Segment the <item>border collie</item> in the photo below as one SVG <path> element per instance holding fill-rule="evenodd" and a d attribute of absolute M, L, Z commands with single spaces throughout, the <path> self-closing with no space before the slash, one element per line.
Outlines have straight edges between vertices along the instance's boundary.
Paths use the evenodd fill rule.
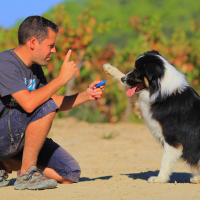
<path fill-rule="evenodd" d="M 161 162 L 161 167 L 158 176 L 153 176 L 148 179 L 149 182 L 160 183 L 168 182 L 174 166 L 176 162 L 180 159 L 184 160 L 191 168 L 193 176 L 189 181 L 193 183 L 200 183 L 200 96 L 191 88 L 186 80 L 184 75 L 173 66 L 162 56 L 156 51 L 148 51 L 137 58 L 135 62 L 135 66 L 133 70 L 125 75 L 116 68 L 108 64 L 103 65 L 104 71 L 113 77 L 123 88 L 129 100 L 129 102 L 138 116 L 143 118 L 155 139 L 164 147 L 164 150 Z"/>

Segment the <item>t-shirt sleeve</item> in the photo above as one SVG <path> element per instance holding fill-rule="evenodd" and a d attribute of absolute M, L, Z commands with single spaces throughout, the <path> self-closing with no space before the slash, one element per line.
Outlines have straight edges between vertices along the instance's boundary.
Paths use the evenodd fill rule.
<path fill-rule="evenodd" d="M 21 72 L 17 66 L 13 63 L 5 60 L 0 62 L 0 93 L 1 97 L 3 97 L 19 91 L 27 89 L 27 88 L 24 82 Z"/>

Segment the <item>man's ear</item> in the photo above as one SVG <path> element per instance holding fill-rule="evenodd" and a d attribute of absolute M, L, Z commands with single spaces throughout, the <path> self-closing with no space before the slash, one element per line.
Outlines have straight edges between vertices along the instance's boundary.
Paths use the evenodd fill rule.
<path fill-rule="evenodd" d="M 36 38 L 31 38 L 29 41 L 29 43 L 31 50 L 34 50 L 36 46 L 37 41 L 38 42 Z"/>

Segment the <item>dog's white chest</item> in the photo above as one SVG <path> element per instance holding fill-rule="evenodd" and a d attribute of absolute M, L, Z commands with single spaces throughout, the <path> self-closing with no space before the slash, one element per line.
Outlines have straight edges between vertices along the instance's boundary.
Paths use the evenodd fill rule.
<path fill-rule="evenodd" d="M 139 102 L 140 108 L 142 112 L 142 114 L 149 129 L 156 140 L 162 144 L 164 143 L 164 138 L 162 132 L 161 126 L 160 125 L 156 120 L 152 118 L 152 112 L 150 111 L 149 98 L 149 92 L 147 91 L 143 91 L 139 96 Z"/>

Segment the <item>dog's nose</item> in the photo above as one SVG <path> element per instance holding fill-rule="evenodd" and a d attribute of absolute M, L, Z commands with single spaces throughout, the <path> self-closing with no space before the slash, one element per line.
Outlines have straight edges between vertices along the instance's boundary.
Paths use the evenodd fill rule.
<path fill-rule="evenodd" d="M 120 79 L 122 80 L 120 81 L 125 82 L 126 79 L 125 76 Z"/>

